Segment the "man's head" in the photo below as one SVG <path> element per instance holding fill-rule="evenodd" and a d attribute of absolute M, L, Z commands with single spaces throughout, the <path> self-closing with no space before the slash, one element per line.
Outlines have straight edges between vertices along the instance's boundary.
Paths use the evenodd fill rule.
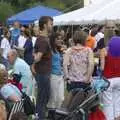
<path fill-rule="evenodd" d="M 105 29 L 104 25 L 101 25 L 99 26 L 97 31 L 100 32 L 104 33 L 104 27 Z"/>
<path fill-rule="evenodd" d="M 13 65 L 17 57 L 17 51 L 14 49 L 13 49 L 9 51 L 8 54 L 8 59 L 9 63 Z"/>
<path fill-rule="evenodd" d="M 44 16 L 42 17 L 41 17 L 39 21 L 39 25 L 40 31 L 44 31 L 44 30 L 48 32 L 49 33 L 53 32 L 52 31 L 53 25 L 53 18 L 52 18 L 49 16 Z"/>
<path fill-rule="evenodd" d="M 14 24 L 14 28 L 20 28 L 20 23 L 17 21 L 15 21 Z"/>

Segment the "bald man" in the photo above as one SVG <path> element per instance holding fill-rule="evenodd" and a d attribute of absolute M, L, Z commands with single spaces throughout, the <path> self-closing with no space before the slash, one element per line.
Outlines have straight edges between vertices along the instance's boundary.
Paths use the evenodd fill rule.
<path fill-rule="evenodd" d="M 32 93 L 32 89 L 31 91 L 32 85 L 32 74 L 30 68 L 30 66 L 22 59 L 18 57 L 17 52 L 15 49 L 13 49 L 9 51 L 8 54 L 8 60 L 11 66 L 12 66 L 13 72 L 14 74 L 18 74 L 22 76 L 21 79 L 20 83 L 22 83 L 23 87 L 22 91 L 26 93 L 26 94 L 30 96 Z"/>

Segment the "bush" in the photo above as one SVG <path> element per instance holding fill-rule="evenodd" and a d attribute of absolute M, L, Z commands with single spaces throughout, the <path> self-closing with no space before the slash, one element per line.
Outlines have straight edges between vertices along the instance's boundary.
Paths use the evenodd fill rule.
<path fill-rule="evenodd" d="M 14 12 L 12 5 L 11 7 L 11 4 L 4 2 L 0 2 L 0 22 L 5 23 L 7 19 L 8 18 L 15 13 Z"/>

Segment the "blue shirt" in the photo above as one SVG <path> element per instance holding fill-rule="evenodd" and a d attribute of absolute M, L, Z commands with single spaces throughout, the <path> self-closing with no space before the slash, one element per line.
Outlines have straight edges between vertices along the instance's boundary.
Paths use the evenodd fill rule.
<path fill-rule="evenodd" d="M 6 99 L 8 99 L 8 97 L 13 96 L 17 96 L 20 100 L 22 96 L 22 95 L 19 89 L 15 86 L 10 83 L 6 84 L 2 87 L 0 91 L 2 96 Z"/>
<path fill-rule="evenodd" d="M 33 51 L 33 47 L 32 40 L 31 39 L 27 39 L 27 40 L 24 46 L 25 49 L 24 54 L 24 60 L 30 65 L 32 65 L 33 61 L 33 56 L 32 55 Z"/>
<path fill-rule="evenodd" d="M 20 29 L 15 28 L 15 30 L 14 28 L 11 32 L 11 39 L 12 45 L 16 45 L 17 47 L 18 43 L 18 39 L 21 33 L 20 34 Z"/>
<path fill-rule="evenodd" d="M 52 74 L 61 75 L 63 74 L 62 69 L 62 55 L 58 52 L 54 53 L 52 55 Z"/>
<path fill-rule="evenodd" d="M 13 73 L 18 74 L 20 74 L 22 76 L 21 79 L 20 83 L 22 83 L 23 89 L 22 90 L 27 93 L 27 88 L 32 84 L 31 79 L 32 81 L 32 74 L 30 68 L 30 67 L 25 61 L 20 58 L 17 58 L 13 66 Z"/>

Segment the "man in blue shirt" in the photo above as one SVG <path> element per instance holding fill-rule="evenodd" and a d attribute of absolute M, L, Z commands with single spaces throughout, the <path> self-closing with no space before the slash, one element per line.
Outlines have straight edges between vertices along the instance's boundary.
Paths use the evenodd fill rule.
<path fill-rule="evenodd" d="M 14 45 L 18 46 L 18 39 L 21 33 L 20 30 L 19 26 L 20 28 L 19 22 L 16 21 L 14 24 L 14 27 L 12 31 L 11 29 L 11 45 L 14 46 Z"/>
<path fill-rule="evenodd" d="M 12 65 L 13 73 L 16 74 L 21 75 L 21 77 L 20 84 L 21 82 L 23 87 L 22 91 L 29 95 L 33 94 L 32 93 L 31 89 L 32 85 L 32 74 L 30 68 L 30 66 L 23 60 L 17 56 L 17 51 L 13 49 L 14 50 L 10 50 L 10 52 L 8 54 L 8 60 L 11 65 Z"/>

